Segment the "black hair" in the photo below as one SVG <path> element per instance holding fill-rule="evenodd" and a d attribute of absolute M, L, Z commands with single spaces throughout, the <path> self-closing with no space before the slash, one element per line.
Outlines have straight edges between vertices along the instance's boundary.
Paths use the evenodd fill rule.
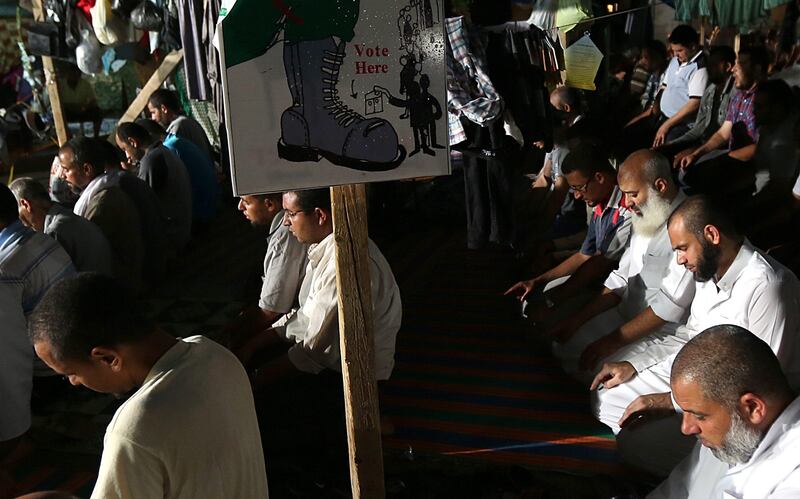
<path fill-rule="evenodd" d="M 100 174 L 104 172 L 102 153 L 98 145 L 99 140 L 87 137 L 77 137 L 68 141 L 61 149 L 71 151 L 75 165 L 82 168 L 84 164 L 89 164 L 92 169 L 96 174 Z"/>
<path fill-rule="evenodd" d="M 597 173 L 615 174 L 615 170 L 610 163 L 608 151 L 599 141 L 593 140 L 584 140 L 577 143 L 570 151 L 564 159 L 561 166 L 562 173 L 566 175 L 576 171 L 581 173 L 587 178 L 592 176 Z"/>
<path fill-rule="evenodd" d="M 725 324 L 710 327 L 687 342 L 676 356 L 671 369 L 671 382 L 678 380 L 697 384 L 705 398 L 718 403 L 730 409 L 736 409 L 741 396 L 747 393 L 753 393 L 762 397 L 768 396 L 791 397 L 791 388 L 774 353 L 767 343 L 749 331 L 739 326 Z"/>
<path fill-rule="evenodd" d="M 51 202 L 47 188 L 41 183 L 29 177 L 20 177 L 11 182 L 8 187 L 14 195 L 17 200 L 25 199 L 31 202 L 42 204 Z"/>
<path fill-rule="evenodd" d="M 670 216 L 668 226 L 672 225 L 677 218 L 681 218 L 687 231 L 694 235 L 700 241 L 704 241 L 704 230 L 707 225 L 711 225 L 715 227 L 723 234 L 738 242 L 744 239 L 729 212 L 723 209 L 708 197 L 699 195 L 687 198 Z"/>
<path fill-rule="evenodd" d="M 7 226 L 19 219 L 18 202 L 9 187 L 4 184 L 0 184 L 0 222 L 5 226 Z"/>
<path fill-rule="evenodd" d="M 116 135 L 123 141 L 127 143 L 130 139 L 134 139 L 143 146 L 147 146 L 160 139 L 155 138 L 142 126 L 132 122 L 126 122 L 118 125 L 116 131 Z"/>
<path fill-rule="evenodd" d="M 724 62 L 733 65 L 736 63 L 736 53 L 732 47 L 724 45 L 720 45 L 711 47 L 709 54 L 709 60 L 713 60 L 717 62 Z"/>
<path fill-rule="evenodd" d="M 152 93 L 148 102 L 155 107 L 159 108 L 163 106 L 169 110 L 177 114 L 182 112 L 182 107 L 177 93 L 171 90 L 161 88 Z"/>
<path fill-rule="evenodd" d="M 769 68 L 770 60 L 770 55 L 766 48 L 760 45 L 756 45 L 752 46 L 744 47 L 739 50 L 739 57 L 746 54 L 749 58 L 751 66 L 759 66 L 761 70 L 760 73 L 762 76 L 766 74 Z"/>
<path fill-rule="evenodd" d="M 780 79 L 764 80 L 758 84 L 756 91 L 757 95 L 762 95 L 767 97 L 771 105 L 781 107 L 788 112 L 790 111 L 794 101 L 794 92 L 787 82 Z"/>
<path fill-rule="evenodd" d="M 658 40 L 650 40 L 643 45 L 642 52 L 646 52 L 648 54 L 648 58 L 652 59 L 656 55 L 662 62 L 667 60 L 667 50 L 665 45 L 662 41 Z"/>
<path fill-rule="evenodd" d="M 140 304 L 131 290 L 112 278 L 98 273 L 82 273 L 74 277 L 63 279 L 52 286 L 45 294 L 29 318 L 28 331 L 32 343 L 46 342 L 53 356 L 59 360 L 85 360 L 96 346 L 113 347 L 137 342 L 154 331 L 155 325 L 141 312 Z"/>
<path fill-rule="evenodd" d="M 153 120 L 144 118 L 140 118 L 136 120 L 135 119 L 135 123 L 143 128 L 156 140 L 162 140 L 163 137 L 167 135 L 167 131 L 160 124 Z"/>
<path fill-rule="evenodd" d="M 96 141 L 102 163 L 107 169 L 110 165 L 113 168 L 118 168 L 121 162 L 125 160 L 125 157 L 123 152 L 109 141 L 97 138 Z"/>
<path fill-rule="evenodd" d="M 679 25 L 672 31 L 668 38 L 668 41 L 673 44 L 681 45 L 685 47 L 691 47 L 699 44 L 699 34 L 694 28 L 688 25 Z"/>
<path fill-rule="evenodd" d="M 319 189 L 315 189 L 299 191 L 293 191 L 298 199 L 298 204 L 303 212 L 312 212 L 316 207 L 330 213 L 331 211 L 331 207 L 330 188 L 321 188 Z"/>

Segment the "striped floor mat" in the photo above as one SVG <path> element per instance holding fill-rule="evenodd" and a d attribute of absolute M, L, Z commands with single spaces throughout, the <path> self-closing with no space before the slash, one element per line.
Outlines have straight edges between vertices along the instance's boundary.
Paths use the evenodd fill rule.
<path fill-rule="evenodd" d="M 514 300 L 501 296 L 516 276 L 514 260 L 510 252 L 466 250 L 460 238 L 440 234 L 430 238 L 430 244 L 406 247 L 402 253 L 388 255 L 403 290 L 404 319 L 399 337 L 396 369 L 382 394 L 382 409 L 395 426 L 395 433 L 384 441 L 387 447 L 409 451 L 474 457 L 494 461 L 572 472 L 614 474 L 621 470 L 616 457 L 613 434 L 590 416 L 588 391 L 565 376 L 543 346 L 527 337 L 525 325 L 517 319 L 517 307 Z"/>

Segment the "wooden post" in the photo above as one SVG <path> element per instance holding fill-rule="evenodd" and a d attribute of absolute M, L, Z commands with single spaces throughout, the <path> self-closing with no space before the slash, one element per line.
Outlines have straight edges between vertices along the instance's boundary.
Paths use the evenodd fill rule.
<path fill-rule="evenodd" d="M 364 184 L 331 187 L 338 295 L 340 342 L 352 494 L 354 499 L 381 499 L 385 497 L 382 445 L 380 431 L 377 384 L 374 369 L 373 316 L 369 267 L 366 191 Z"/>
<path fill-rule="evenodd" d="M 67 142 L 68 138 L 66 124 L 64 118 L 58 87 L 57 77 L 52 58 L 47 56 L 42 56 L 42 60 L 45 78 L 46 87 L 52 111 L 59 147 Z M 45 15 L 41 0 L 33 0 L 33 12 L 35 20 L 41 22 L 45 20 Z"/>
<path fill-rule="evenodd" d="M 127 110 L 119 120 L 117 124 L 134 121 L 146 107 L 151 95 L 157 90 L 177 67 L 183 57 L 183 49 L 170 52 L 164 59 L 159 67 L 153 74 L 139 93 L 129 106 Z"/>

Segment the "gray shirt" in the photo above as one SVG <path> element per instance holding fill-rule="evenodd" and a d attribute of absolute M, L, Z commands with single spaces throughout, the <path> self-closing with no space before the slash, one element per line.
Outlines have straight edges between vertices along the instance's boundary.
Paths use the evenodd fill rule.
<path fill-rule="evenodd" d="M 113 276 L 113 258 L 110 244 L 99 227 L 89 220 L 76 215 L 69 210 L 57 204 L 53 204 L 45 217 L 43 232 L 57 240 L 69 255 L 76 269 L 80 272 L 98 272 L 109 276 Z"/>
<path fill-rule="evenodd" d="M 736 90 L 732 76 L 721 86 L 714 84 L 709 84 L 701 98 L 700 105 L 693 127 L 686 133 L 672 141 L 669 145 L 678 144 L 688 144 L 698 142 L 706 142 L 722 125 L 726 119 L 729 101 Z M 719 98 L 719 103 L 715 110 L 714 102 Z M 717 96 L 718 90 L 722 93 Z"/>
<path fill-rule="evenodd" d="M 798 153 L 795 143 L 794 130 L 797 120 L 796 116 L 790 116 L 781 123 L 774 127 L 763 126 L 759 128 L 759 137 L 754 158 L 756 166 L 755 180 L 756 194 L 760 193 L 769 183 L 783 182 L 787 189 L 793 185 L 798 169 Z"/>
<path fill-rule="evenodd" d="M 150 185 L 158 198 L 162 213 L 166 221 L 166 228 L 167 238 L 175 250 L 179 250 L 187 244 L 191 235 L 192 212 L 191 185 L 187 169 L 180 158 L 162 144 L 158 143 L 150 147 L 140 161 L 138 176 Z"/>
<path fill-rule="evenodd" d="M 263 281 L 259 303 L 261 309 L 279 313 L 288 313 L 297 303 L 300 286 L 304 277 L 308 259 L 308 246 L 300 243 L 283 223 L 285 211 L 281 210 L 275 217 L 271 224 L 267 250 L 264 261 L 264 270 Z"/>
<path fill-rule="evenodd" d="M 167 128 L 167 132 L 188 140 L 192 142 L 199 148 L 210 156 L 212 150 L 206 133 L 200 124 L 192 118 L 185 116 L 179 116 L 173 120 Z"/>

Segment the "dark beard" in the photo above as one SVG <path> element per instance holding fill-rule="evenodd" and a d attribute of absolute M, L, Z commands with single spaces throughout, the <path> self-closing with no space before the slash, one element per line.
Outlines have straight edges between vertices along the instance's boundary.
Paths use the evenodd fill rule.
<path fill-rule="evenodd" d="M 696 282 L 707 282 L 715 276 L 718 266 L 721 251 L 719 247 L 711 244 L 704 239 L 701 239 L 702 249 L 701 260 L 698 262 L 696 271 L 693 276 Z"/>

